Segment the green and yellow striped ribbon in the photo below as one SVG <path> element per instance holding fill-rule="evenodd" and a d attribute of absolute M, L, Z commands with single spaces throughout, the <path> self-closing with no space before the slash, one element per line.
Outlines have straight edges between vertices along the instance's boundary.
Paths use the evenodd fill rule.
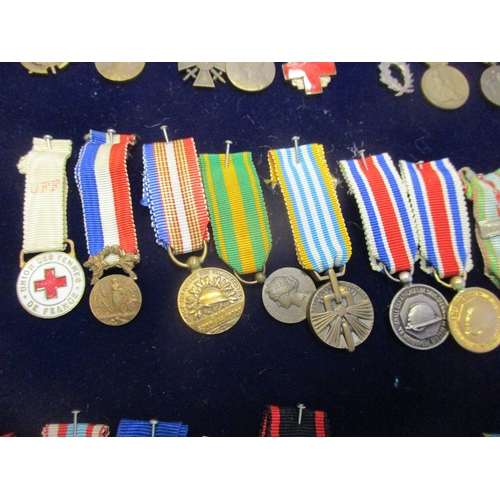
<path fill-rule="evenodd" d="M 475 229 L 477 241 L 483 257 L 484 265 L 484 274 L 488 276 L 495 285 L 500 288 L 500 170 L 486 174 L 477 174 L 467 166 L 458 171 L 464 186 L 464 190 L 467 198 L 473 202 L 473 212 L 476 224 Z"/>
<path fill-rule="evenodd" d="M 266 209 L 258 177 L 249 152 L 229 154 L 227 169 L 225 154 L 204 154 L 199 157 L 200 165 L 217 252 L 224 262 L 241 275 L 262 271 L 271 249 L 271 233 Z"/>

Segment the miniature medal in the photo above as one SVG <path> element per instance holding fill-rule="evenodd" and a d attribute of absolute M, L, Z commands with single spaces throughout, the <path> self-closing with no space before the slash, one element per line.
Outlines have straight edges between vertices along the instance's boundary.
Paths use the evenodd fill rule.
<path fill-rule="evenodd" d="M 495 105 L 500 106 L 500 67 L 494 63 L 488 63 L 492 65 L 482 73 L 480 81 L 480 86 L 483 93 L 486 98 Z"/>
<path fill-rule="evenodd" d="M 65 67 L 70 63 L 67 62 L 22 62 L 21 64 L 28 70 L 30 74 L 34 73 L 41 74 L 48 74 L 50 69 L 53 74 L 56 74 L 56 68 L 61 69 Z"/>
<path fill-rule="evenodd" d="M 162 127 L 167 141 L 143 145 L 144 169 L 144 198 L 141 204 L 149 206 L 157 243 L 167 250 L 169 255 L 176 264 L 191 271 L 191 275 L 184 281 L 178 294 L 178 308 L 183 321 L 192 329 L 202 334 L 213 335 L 227 331 L 239 320 L 244 308 L 244 295 L 242 287 L 236 278 L 225 270 L 214 268 L 201 268 L 208 251 L 207 244 L 210 238 L 208 230 L 209 217 L 193 138 L 169 141 L 166 132 L 166 127 Z M 192 256 L 187 259 L 187 263 L 180 262 L 176 256 L 180 254 L 189 254 L 203 249 L 201 257 Z"/>
<path fill-rule="evenodd" d="M 203 87 L 214 88 L 216 80 L 226 83 L 222 75 L 226 70 L 226 63 L 216 62 L 178 62 L 178 71 L 186 71 L 186 75 L 183 80 L 186 80 L 191 77 L 195 79 L 194 86 L 199 87 Z"/>
<path fill-rule="evenodd" d="M 417 224 L 422 269 L 429 274 L 433 274 L 440 283 L 458 292 L 449 305 L 447 312 L 448 325 L 452 335 L 459 344 L 466 349 L 477 353 L 490 351 L 500 345 L 500 322 L 497 315 L 500 310 L 500 301 L 488 291 L 477 287 L 465 288 L 466 273 L 472 269 L 470 228 L 463 188 L 457 172 L 448 158 L 436 161 L 415 163 L 400 161 L 400 167 L 402 176 L 408 188 L 412 208 Z M 450 278 L 449 284 L 444 282 L 445 278 Z"/>
<path fill-rule="evenodd" d="M 339 165 L 351 191 L 355 196 L 363 224 L 372 269 L 383 273 L 393 280 L 401 283 L 403 287 L 393 299 L 390 308 L 390 319 L 393 330 L 398 338 L 406 345 L 415 349 L 426 350 L 436 347 L 445 341 L 448 335 L 446 324 L 446 316 L 447 302 L 440 293 L 427 285 L 412 285 L 412 273 L 418 250 L 415 224 L 407 197 L 406 189 L 389 155 L 385 153 L 365 158 L 360 150 L 361 159 L 341 161 Z"/>
<path fill-rule="evenodd" d="M 298 261 L 304 269 L 311 272 L 318 281 L 328 281 L 312 294 L 307 307 L 307 319 L 314 333 L 320 341 L 331 347 L 352 351 L 368 337 L 373 325 L 373 307 L 366 294 L 358 286 L 336 279 L 344 274 L 345 266 L 351 255 L 351 244 L 335 191 L 334 180 L 329 171 L 322 146 L 318 144 L 298 146 L 298 137 L 294 137 L 295 148 L 272 150 L 268 153 L 272 185 L 279 183 L 284 197 L 289 220 L 294 238 Z M 340 268 L 339 272 L 334 271 L 335 267 Z"/>
<path fill-rule="evenodd" d="M 380 81 L 386 85 L 392 90 L 396 92 L 397 97 L 407 93 L 413 93 L 413 76 L 410 70 L 409 64 L 402 62 L 383 62 L 378 65 L 380 72 Z M 400 70 L 403 80 L 402 84 L 401 82 L 391 74 L 391 66 L 394 66 Z"/>
<path fill-rule="evenodd" d="M 89 259 L 84 265 L 93 271 L 91 283 L 94 287 L 90 296 L 91 311 L 98 320 L 109 326 L 119 326 L 130 322 L 139 312 L 142 301 L 141 293 L 135 282 L 137 278 L 133 268 L 140 260 L 133 216 L 126 162 L 129 145 L 135 144 L 135 136 L 116 134 L 112 129 L 104 133 L 91 130 L 86 137 L 86 144 L 82 147 L 75 171 L 75 175 L 81 198 L 85 223 Z M 120 267 L 128 276 L 117 274 L 102 277 L 105 270 Z"/>
<path fill-rule="evenodd" d="M 301 90 L 305 90 L 306 95 L 322 93 L 324 88 L 331 82 L 331 76 L 336 75 L 336 70 L 335 63 L 331 62 L 294 62 L 282 65 L 283 72 L 285 80 L 291 80 L 293 85 Z"/>
<path fill-rule="evenodd" d="M 145 62 L 96 62 L 95 65 L 98 72 L 105 78 L 112 81 L 121 82 L 130 80 L 136 77 L 141 73 L 145 66 Z"/>
<path fill-rule="evenodd" d="M 199 157 L 200 165 L 215 242 L 218 255 L 232 270 L 237 279 L 243 284 L 263 284 L 265 280 L 265 265 L 271 249 L 271 235 L 266 207 L 256 170 L 250 152 L 229 153 L 231 141 L 227 141 L 226 154 L 203 154 Z M 247 275 L 252 275 L 252 280 L 243 279 Z"/>
<path fill-rule="evenodd" d="M 83 270 L 76 258 L 73 242 L 67 239 L 67 204 L 68 186 L 66 172 L 66 161 L 71 156 L 72 144 L 70 140 L 54 140 L 48 135 L 42 139 L 34 138 L 32 150 L 18 161 L 19 172 L 26 175 L 23 226 L 23 247 L 20 257 L 21 272 L 17 281 L 17 295 L 22 306 L 32 315 L 46 319 L 56 318 L 69 312 L 78 304 L 84 294 L 85 284 Z M 24 263 L 24 254 L 39 254 Z M 70 245 L 70 252 L 65 254 L 66 243 Z"/>
<path fill-rule="evenodd" d="M 448 65 L 448 63 L 428 63 L 430 67 L 427 69 L 422 78 L 421 83 L 422 90 L 426 98 L 434 105 L 442 109 L 456 109 L 462 106 L 467 100 L 469 96 L 469 85 L 464 75 L 457 69 Z"/>
<path fill-rule="evenodd" d="M 484 265 L 484 274 L 500 289 L 500 169 L 487 174 L 477 174 L 467 166 L 459 170 L 459 175 L 462 181 L 467 199 L 471 200 L 473 204 L 473 211 L 475 222 L 475 229 L 476 239 L 482 254 Z"/>
<path fill-rule="evenodd" d="M 250 62 L 248 63 L 240 62 L 238 63 L 226 63 L 226 71 L 228 78 L 234 86 L 242 90 L 253 92 L 260 91 L 268 87 L 273 82 L 276 73 L 275 64 L 272 62 Z"/>

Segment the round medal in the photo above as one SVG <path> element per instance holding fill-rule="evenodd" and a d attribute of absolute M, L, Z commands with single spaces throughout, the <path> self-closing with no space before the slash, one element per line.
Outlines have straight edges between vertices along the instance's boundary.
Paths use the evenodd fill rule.
<path fill-rule="evenodd" d="M 450 303 L 447 314 L 450 331 L 455 340 L 464 348 L 475 353 L 484 353 L 495 349 L 500 343 L 500 300 L 488 290 L 477 287 L 471 287 L 465 289 L 457 294 Z"/>
<path fill-rule="evenodd" d="M 145 66 L 145 62 L 96 62 L 95 65 L 98 72 L 106 79 L 118 82 L 127 81 L 136 77 L 141 73 Z"/>
<path fill-rule="evenodd" d="M 245 300 L 243 288 L 237 279 L 225 270 L 214 268 L 204 268 L 192 273 L 183 283 L 178 293 L 178 308 L 181 316 L 185 323 L 194 330 L 200 333 L 209 335 L 222 333 L 230 328 L 239 320 L 244 310 Z"/>
<path fill-rule="evenodd" d="M 484 71 L 481 76 L 480 83 L 481 89 L 486 98 L 495 105 L 500 106 L 500 66 L 494 65 Z"/>
<path fill-rule="evenodd" d="M 116 274 L 107 276 L 97 281 L 92 290 L 90 296 L 90 307 L 92 312 L 97 319 L 103 323 L 110 326 L 118 326 L 123 325 L 131 321 L 139 312 L 142 302 L 142 296 L 139 288 L 133 279 L 123 275 Z"/>
<path fill-rule="evenodd" d="M 50 69 L 54 75 L 56 72 L 56 68 L 61 69 L 68 65 L 68 62 L 21 62 L 22 66 L 28 69 L 29 73 L 48 74 Z"/>
<path fill-rule="evenodd" d="M 226 63 L 226 72 L 229 79 L 233 85 L 242 90 L 254 92 L 256 91 L 260 91 L 268 87 L 274 80 L 276 72 L 275 65 L 273 62 L 237 62 L 233 63 Z"/>
<path fill-rule="evenodd" d="M 290 324 L 297 323 L 306 319 L 307 306 L 312 295 L 316 290 L 313 280 L 304 272 L 298 269 L 289 267 L 279 269 L 271 274 L 266 280 L 263 287 L 262 294 L 263 303 L 268 313 L 274 318 L 281 322 Z"/>
<path fill-rule="evenodd" d="M 372 304 L 366 293 L 356 285 L 348 282 L 338 281 L 342 299 L 341 303 L 337 305 L 331 282 L 326 284 L 316 291 L 311 299 L 307 314 L 308 321 L 314 332 L 320 340 L 331 347 L 353 351 L 354 347 L 364 342 L 370 333 L 374 322 L 374 313 Z"/>
<path fill-rule="evenodd" d="M 31 259 L 23 266 L 17 281 L 17 296 L 22 306 L 31 314 L 40 318 L 49 319 L 59 317 L 74 309 L 83 296 L 85 288 L 85 280 L 82 267 L 75 259 L 65 252 L 54 251 L 42 253 Z"/>
<path fill-rule="evenodd" d="M 407 286 L 401 289 L 392 300 L 390 307 L 390 319 L 393 330 L 399 339 L 408 346 L 420 350 L 428 350 L 438 346 L 445 341 L 449 333 L 446 322 L 448 303 L 441 293 L 429 286 L 420 284 Z"/>
<path fill-rule="evenodd" d="M 424 74 L 421 83 L 422 90 L 426 98 L 434 105 L 442 109 L 456 109 L 462 106 L 467 100 L 469 96 L 469 85 L 466 78 L 459 70 L 444 63 L 439 63 L 431 66 Z"/>

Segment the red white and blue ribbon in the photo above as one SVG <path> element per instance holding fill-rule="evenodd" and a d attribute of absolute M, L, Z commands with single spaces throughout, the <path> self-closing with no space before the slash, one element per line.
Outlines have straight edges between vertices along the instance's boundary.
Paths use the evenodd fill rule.
<path fill-rule="evenodd" d="M 135 143 L 135 135 L 110 134 L 91 130 L 86 139 L 86 144 L 82 147 L 75 171 L 75 175 L 82 201 L 89 256 L 94 256 L 98 254 L 107 246 L 117 245 L 127 253 L 138 254 L 138 249 L 126 163 L 128 148 Z"/>
<path fill-rule="evenodd" d="M 406 189 L 395 167 L 391 158 L 387 153 L 364 158 L 340 161 L 339 165 L 350 189 L 354 193 L 363 224 L 371 266 L 375 270 L 391 274 L 412 270 L 417 256 L 418 249 L 415 225 L 408 200 Z"/>
<path fill-rule="evenodd" d="M 94 424 L 78 423 L 76 430 L 76 437 L 108 437 L 110 432 L 109 426 L 100 424 Z M 47 424 L 42 431 L 42 437 L 74 437 L 74 424 Z"/>
<path fill-rule="evenodd" d="M 473 265 L 471 257 L 471 238 L 469 221 L 463 187 L 457 172 L 448 158 L 418 164 L 404 161 L 399 162 L 402 177 L 408 189 L 410 200 L 416 223 L 420 255 L 421 266 L 424 271 L 430 274 L 436 272 L 440 279 L 457 276 L 463 276 L 472 269 Z"/>
<path fill-rule="evenodd" d="M 157 243 L 166 249 L 170 246 L 174 254 L 183 254 L 202 249 L 204 242 L 208 242 L 210 237 L 208 229 L 209 217 L 194 141 L 192 138 L 179 140 L 147 144 L 143 146 L 144 173 L 143 178 L 143 199 L 141 203 L 150 208 L 151 215 Z"/>
<path fill-rule="evenodd" d="M 138 420 L 122 419 L 119 423 L 116 437 L 152 437 L 153 429 L 151 422 Z M 186 437 L 188 433 L 188 425 L 184 424 L 181 422 L 164 422 L 158 421 L 154 428 L 154 437 Z"/>

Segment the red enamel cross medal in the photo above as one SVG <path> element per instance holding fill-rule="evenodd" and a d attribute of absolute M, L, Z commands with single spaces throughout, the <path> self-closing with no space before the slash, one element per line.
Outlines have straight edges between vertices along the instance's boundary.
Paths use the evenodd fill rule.
<path fill-rule="evenodd" d="M 293 85 L 302 90 L 305 90 L 306 95 L 322 93 L 324 87 L 326 87 L 331 80 L 330 76 L 335 75 L 336 71 L 335 63 L 331 62 L 294 62 L 285 64 L 282 66 L 285 80 L 291 80 Z"/>

